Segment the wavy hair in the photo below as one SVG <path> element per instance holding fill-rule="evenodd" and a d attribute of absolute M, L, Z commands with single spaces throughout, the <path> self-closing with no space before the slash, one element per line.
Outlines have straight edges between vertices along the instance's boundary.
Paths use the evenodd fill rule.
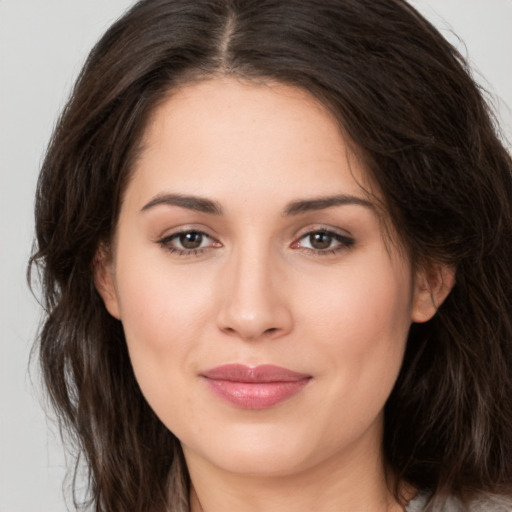
<path fill-rule="evenodd" d="M 234 76 L 249 80 L 275 81 L 302 88 L 318 98 L 337 117 L 382 193 L 393 224 L 414 265 L 428 265 L 442 262 L 456 267 L 456 285 L 432 321 L 411 327 L 403 367 L 385 409 L 384 451 L 388 465 L 397 478 L 438 497 L 449 493 L 462 498 L 476 492 L 510 492 L 512 471 L 512 162 L 497 134 L 493 118 L 461 55 L 404 0 L 141 0 L 119 19 L 92 50 L 52 136 L 41 171 L 36 198 L 36 244 L 28 272 L 36 266 L 42 287 L 45 316 L 37 344 L 44 381 L 63 428 L 72 435 L 78 453 L 86 459 L 89 477 L 89 503 L 96 512 L 188 511 L 189 480 L 178 440 L 157 418 L 141 394 L 131 367 L 121 323 L 108 314 L 93 282 L 94 257 L 100 245 L 109 243 L 115 230 L 120 205 L 148 118 L 170 91 L 189 82 L 219 76 Z"/>

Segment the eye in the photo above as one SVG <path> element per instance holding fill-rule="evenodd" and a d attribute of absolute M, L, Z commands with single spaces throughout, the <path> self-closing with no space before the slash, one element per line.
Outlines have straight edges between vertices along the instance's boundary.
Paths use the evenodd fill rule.
<path fill-rule="evenodd" d="M 291 247 L 295 249 L 303 249 L 310 252 L 323 255 L 336 253 L 345 249 L 352 247 L 355 243 L 353 239 L 345 235 L 342 235 L 333 231 L 321 229 L 321 230 L 310 231 L 304 235 L 297 241 L 293 243 Z"/>
<path fill-rule="evenodd" d="M 200 232 L 193 232 L 181 233 L 176 236 L 174 241 L 180 245 L 181 245 L 181 248 L 190 250 L 195 249 L 201 248 L 203 244 L 208 238 L 207 236 Z"/>
<path fill-rule="evenodd" d="M 186 231 L 181 231 L 165 237 L 158 241 L 159 244 L 172 253 L 175 253 L 179 255 L 196 255 L 200 253 L 205 249 L 212 247 L 220 247 L 221 244 L 202 231 L 194 230 L 190 230 Z"/>

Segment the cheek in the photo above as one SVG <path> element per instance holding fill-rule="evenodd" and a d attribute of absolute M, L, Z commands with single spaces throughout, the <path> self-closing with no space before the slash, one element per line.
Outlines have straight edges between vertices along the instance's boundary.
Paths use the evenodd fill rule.
<path fill-rule="evenodd" d="M 303 329 L 309 333 L 308 339 L 316 339 L 318 344 L 316 353 L 322 358 L 322 364 L 335 378 L 337 388 L 353 395 L 358 385 L 361 395 L 370 394 L 380 398 L 391 390 L 401 365 L 402 359 L 411 322 L 412 286 L 407 269 L 395 269 L 386 257 L 374 262 L 345 269 L 338 279 L 324 282 L 323 291 L 303 304 Z"/>
<path fill-rule="evenodd" d="M 198 328 L 209 306 L 208 283 L 187 269 L 181 271 L 175 269 L 167 262 L 165 257 L 141 258 L 132 253 L 130 257 L 125 257 L 117 266 L 117 292 L 120 304 L 121 318 L 126 331 L 128 341 L 143 345 L 152 350 L 159 351 L 168 349 L 172 340 L 177 340 Z"/>
<path fill-rule="evenodd" d="M 412 294 L 412 283 L 406 271 L 399 271 L 385 261 L 371 261 L 362 265 L 345 266 L 337 275 L 326 275 L 324 279 L 319 279 L 317 275 L 311 277 L 310 282 L 304 283 L 304 289 L 316 289 L 318 293 L 305 295 L 302 307 L 304 316 L 308 316 L 307 323 L 318 329 L 329 326 L 337 331 L 342 338 L 351 338 L 343 333 L 380 331 L 383 336 L 394 338 L 393 332 L 402 333 L 407 330 L 411 322 Z M 352 340 L 358 344 L 364 343 L 364 339 Z"/>
<path fill-rule="evenodd" d="M 211 300 L 208 290 L 212 287 L 203 279 L 193 279 L 188 270 L 170 272 L 171 266 L 165 263 L 165 258 L 142 258 L 134 252 L 124 251 L 125 258 L 118 262 L 116 271 L 117 279 L 117 290 L 123 327 L 133 369 L 141 390 L 157 414 L 169 404 L 170 389 L 180 389 L 178 378 L 182 371 L 191 369 L 199 347 L 200 333 L 204 331 Z"/>

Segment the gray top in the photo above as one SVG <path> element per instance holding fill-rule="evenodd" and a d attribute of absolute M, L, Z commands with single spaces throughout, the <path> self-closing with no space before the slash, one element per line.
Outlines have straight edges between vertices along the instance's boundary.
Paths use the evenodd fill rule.
<path fill-rule="evenodd" d="M 487 495 L 471 502 L 467 505 L 462 504 L 457 498 L 449 498 L 446 502 L 441 505 L 432 504 L 431 512 L 512 512 L 512 497 L 507 497 L 492 495 Z M 428 496 L 421 493 L 408 503 L 405 509 L 406 512 L 423 512 L 427 510 L 425 507 Z"/>

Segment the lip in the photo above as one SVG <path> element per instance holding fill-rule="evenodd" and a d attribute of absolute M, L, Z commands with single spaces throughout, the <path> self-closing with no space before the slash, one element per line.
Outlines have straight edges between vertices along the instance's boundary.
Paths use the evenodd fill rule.
<path fill-rule="evenodd" d="M 290 398 L 300 392 L 310 381 L 312 377 L 306 374 L 295 372 L 286 368 L 267 364 L 254 367 L 238 364 L 227 364 L 210 369 L 200 374 L 212 392 L 234 406 L 245 409 L 265 409 L 276 405 Z"/>

